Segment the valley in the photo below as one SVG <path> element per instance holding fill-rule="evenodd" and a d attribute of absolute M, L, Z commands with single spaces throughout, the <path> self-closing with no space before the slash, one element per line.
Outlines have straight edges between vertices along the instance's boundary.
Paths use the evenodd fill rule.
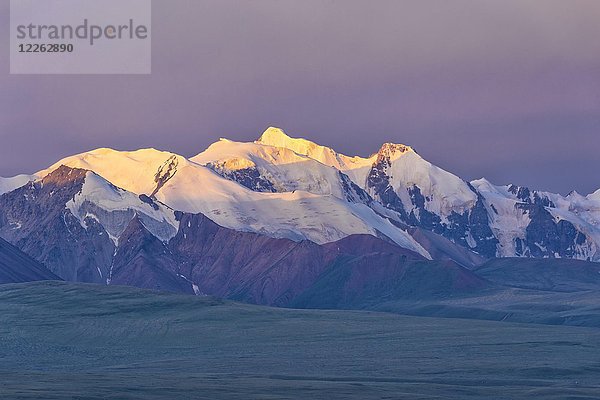
<path fill-rule="evenodd" d="M 595 399 L 600 390 L 600 330 L 588 328 L 406 316 L 375 312 L 278 309 L 234 303 L 211 298 L 152 292 L 126 287 L 47 282 L 0 286 L 0 359 L 0 397 L 14 399 L 110 398 L 147 399 L 179 398 L 184 399 L 306 399 L 485 399 L 494 398 Z"/>

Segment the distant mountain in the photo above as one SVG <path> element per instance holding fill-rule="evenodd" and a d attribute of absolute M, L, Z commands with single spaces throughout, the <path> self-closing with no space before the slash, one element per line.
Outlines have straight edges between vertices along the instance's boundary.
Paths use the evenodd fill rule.
<path fill-rule="evenodd" d="M 558 194 L 530 190 L 529 188 L 512 185 L 498 186 L 493 185 L 484 179 L 471 182 L 484 199 L 491 228 L 498 240 L 496 256 L 501 257 L 566 258 L 595 261 L 600 261 L 600 199 L 595 195 L 582 196 L 574 192 L 565 197 Z"/>
<path fill-rule="evenodd" d="M 313 304 L 316 295 L 342 307 L 365 303 L 380 295 L 400 300 L 414 295 L 415 299 L 462 294 L 487 287 L 487 279 L 477 272 L 480 265 L 497 257 L 554 258 L 600 261 L 600 191 L 585 197 L 574 192 L 566 197 L 512 185 L 496 186 L 483 179 L 469 183 L 423 159 L 412 147 L 387 143 L 369 158 L 349 157 L 304 139 L 291 138 L 278 128 L 268 128 L 256 142 L 240 143 L 222 139 L 190 159 L 171 153 L 150 149 L 128 152 L 100 149 L 66 158 L 35 175 L 0 179 L 0 236 L 66 280 L 216 295 L 265 305 Z"/>
<path fill-rule="evenodd" d="M 325 271 L 311 287 L 291 302 L 291 306 L 302 308 L 357 309 L 368 309 L 388 301 L 406 300 L 417 302 L 448 297 L 462 297 L 477 293 L 491 286 L 485 279 L 451 261 L 434 261 L 404 260 L 393 254 L 379 254 L 367 253 L 362 255 L 337 260 L 332 266 Z"/>
<path fill-rule="evenodd" d="M 0 239 L 0 284 L 29 282 L 45 280 L 61 280 L 60 278 L 49 271 L 40 263 L 36 261 L 18 249 L 2 239 Z"/>
<path fill-rule="evenodd" d="M 490 260 L 473 271 L 485 279 L 507 286 L 545 291 L 564 292 L 574 292 L 585 291 L 600 292 L 600 263 L 591 263 L 577 260 L 559 259 L 550 260 L 546 259 L 523 259 L 504 258 Z"/>
<path fill-rule="evenodd" d="M 514 185 L 504 186 L 495 186 L 483 179 L 469 183 L 433 165 L 420 157 L 411 147 L 398 144 L 384 144 L 377 153 L 368 158 L 349 157 L 304 139 L 292 139 L 279 129 L 269 128 L 257 143 L 291 149 L 340 170 L 352 178 L 354 182 L 387 209 L 393 211 L 395 220 L 442 235 L 453 242 L 486 258 L 503 257 L 532 257 L 571 258 L 595 261 L 600 261 L 600 190 L 587 196 L 572 193 L 566 197 L 556 194 L 535 191 Z"/>

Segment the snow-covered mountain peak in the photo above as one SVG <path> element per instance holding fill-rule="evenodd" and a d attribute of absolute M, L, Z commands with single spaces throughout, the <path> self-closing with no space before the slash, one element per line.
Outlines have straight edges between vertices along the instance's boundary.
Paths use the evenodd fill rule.
<path fill-rule="evenodd" d="M 262 164 L 261 160 L 268 163 L 277 165 L 288 164 L 295 164 L 306 161 L 313 160 L 292 150 L 285 147 L 278 147 L 258 142 L 249 143 L 232 141 L 227 139 L 222 139 L 210 145 L 206 150 L 190 159 L 193 162 L 202 165 L 206 165 L 212 163 L 227 164 L 228 169 L 234 170 L 254 167 L 258 164 Z"/>
<path fill-rule="evenodd" d="M 586 198 L 586 196 L 582 195 L 577 191 L 575 190 L 570 191 L 565 198 L 571 201 L 578 201 L 585 200 Z"/>
<path fill-rule="evenodd" d="M 47 169 L 37 173 L 36 177 L 43 177 L 63 165 L 73 168 L 79 168 L 92 171 L 96 173 L 117 186 L 137 194 L 152 194 L 160 183 L 164 183 L 166 176 L 171 177 L 177 170 L 173 168 L 179 168 L 189 162 L 183 157 L 173 153 L 150 148 L 133 151 L 122 151 L 106 148 L 102 148 L 79 154 L 62 159 Z"/>
<path fill-rule="evenodd" d="M 230 141 L 220 141 L 213 144 L 205 151 L 190 159 L 194 163 L 205 166 L 225 178 L 236 182 L 254 191 L 263 192 L 290 192 L 301 190 L 316 194 L 333 195 L 339 198 L 347 198 L 349 192 L 353 190 L 344 179 L 338 170 L 309 157 L 295 152 L 287 148 L 277 147 L 256 142 L 252 143 L 246 143 Z"/>
<path fill-rule="evenodd" d="M 270 142 L 275 142 L 284 143 L 293 139 L 285 133 L 283 129 L 276 127 L 271 126 L 265 130 L 257 141 L 261 143 L 270 144 Z M 286 147 L 284 146 L 277 146 L 280 147 Z"/>
<path fill-rule="evenodd" d="M 380 179 L 383 178 L 392 189 L 398 193 L 405 204 L 414 204 L 416 200 L 415 196 L 419 197 L 424 196 L 425 209 L 441 216 L 447 216 L 454 211 L 461 213 L 473 207 L 477 200 L 477 195 L 467 183 L 457 176 L 434 165 L 424 159 L 411 148 L 403 145 L 384 145 L 383 150 L 379 153 L 368 178 L 373 191 L 377 187 L 382 190 Z"/>
<path fill-rule="evenodd" d="M 478 190 L 479 190 L 480 186 L 482 188 L 489 188 L 496 187 L 496 185 L 495 185 L 485 178 L 479 178 L 481 179 L 473 180 L 469 183 Z"/>
<path fill-rule="evenodd" d="M 334 150 L 328 147 L 320 145 L 306 139 L 298 138 L 293 138 L 289 136 L 279 128 L 268 128 L 259 139 L 254 143 L 259 144 L 288 149 L 296 153 L 310 158 L 330 167 L 335 168 L 349 175 L 352 180 L 360 185 L 365 181 L 367 173 L 373 164 L 376 158 L 376 154 L 369 158 L 365 158 L 358 156 L 348 156 L 338 153 Z"/>
<path fill-rule="evenodd" d="M 299 154 L 304 155 L 322 162 L 327 165 L 334 166 L 335 161 L 338 157 L 336 152 L 330 148 L 319 145 L 309 140 L 301 138 L 293 138 L 286 134 L 281 128 L 269 127 L 256 142 L 257 143 L 291 150 Z"/>
<path fill-rule="evenodd" d="M 385 158 L 389 160 L 393 160 L 407 153 L 411 152 L 415 153 L 415 151 L 409 146 L 402 144 L 388 143 L 384 143 L 377 154 L 377 159 Z"/>
<path fill-rule="evenodd" d="M 304 155 L 341 171 L 348 175 L 356 184 L 374 194 L 380 189 L 384 192 L 388 185 L 398 194 L 405 204 L 412 203 L 410 191 L 417 187 L 427 204 L 427 209 L 440 215 L 445 216 L 454 211 L 462 212 L 473 207 L 477 200 L 477 196 L 465 181 L 456 176 L 433 165 L 424 159 L 411 147 L 403 144 L 389 143 L 383 144 L 378 152 L 368 158 L 356 157 L 350 157 L 340 154 L 329 148 L 304 139 L 293 139 L 280 129 L 276 128 L 269 128 L 256 143 L 289 149 L 299 154 Z M 382 178 L 387 182 L 384 187 L 380 187 Z"/>

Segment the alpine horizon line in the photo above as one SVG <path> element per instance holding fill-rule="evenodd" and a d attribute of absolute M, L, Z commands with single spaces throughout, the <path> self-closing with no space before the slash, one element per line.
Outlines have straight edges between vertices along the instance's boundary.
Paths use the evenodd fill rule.
<path fill-rule="evenodd" d="M 196 156 L 188 158 L 173 153 L 150 149 L 125 152 L 103 148 L 62 159 L 49 168 L 34 174 L 0 179 L 0 195 L 39 181 L 61 167 L 74 168 L 95 173 L 86 179 L 80 194 L 63 206 L 85 227 L 89 216 L 101 221 L 104 213 L 133 211 L 148 216 L 146 223 L 161 241 L 169 241 L 178 230 L 179 224 L 172 211 L 203 215 L 224 228 L 298 241 L 309 240 L 318 244 L 333 242 L 355 234 L 365 234 L 380 237 L 429 259 L 451 259 L 464 266 L 473 266 L 485 259 L 500 257 L 566 258 L 600 262 L 600 190 L 587 196 L 572 193 L 566 196 L 513 185 L 497 186 L 484 179 L 468 182 L 426 161 L 410 146 L 388 143 L 370 157 L 348 156 L 305 139 L 291 138 L 282 129 L 270 127 L 256 141 L 245 143 L 221 139 Z M 5 234 L 9 239 L 24 224 L 16 217 L 6 218 Z M 118 224 L 104 227 L 116 243 L 123 232 L 129 216 Z M 147 210 L 148 205 L 163 204 L 167 209 Z M 125 192 L 117 194 L 107 184 Z"/>

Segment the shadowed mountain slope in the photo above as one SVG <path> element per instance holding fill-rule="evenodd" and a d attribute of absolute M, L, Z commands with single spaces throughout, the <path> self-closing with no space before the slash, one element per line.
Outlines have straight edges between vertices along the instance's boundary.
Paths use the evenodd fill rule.
<path fill-rule="evenodd" d="M 573 292 L 590 290 L 598 291 L 600 299 L 600 263 L 595 263 L 576 260 L 560 259 L 524 259 L 506 258 L 490 260 L 474 270 L 478 275 L 503 285 L 521 288 L 561 292 Z"/>
<path fill-rule="evenodd" d="M 4 240 L 0 238 L 0 284 L 13 283 L 18 283 L 45 280 L 60 280 L 60 278 L 49 271 L 44 266 Z"/>

